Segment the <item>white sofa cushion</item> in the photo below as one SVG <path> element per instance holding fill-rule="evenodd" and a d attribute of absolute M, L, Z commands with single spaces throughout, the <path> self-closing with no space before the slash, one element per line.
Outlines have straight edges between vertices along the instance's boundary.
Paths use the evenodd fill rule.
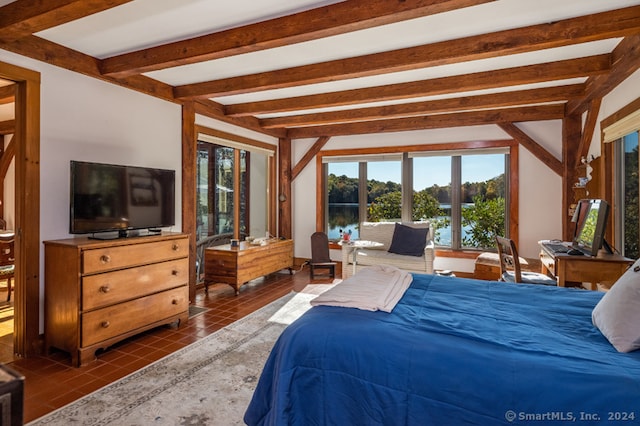
<path fill-rule="evenodd" d="M 388 251 L 372 249 L 359 249 L 356 256 L 358 266 L 370 266 L 382 264 L 386 264 L 391 265 L 403 270 L 425 271 L 426 263 L 424 255 L 420 257 L 403 255 L 388 252 Z"/>
<path fill-rule="evenodd" d="M 347 243 L 342 246 L 342 278 L 347 278 L 360 269 L 370 266 L 384 264 L 390 265 L 404 270 L 425 273 L 433 273 L 433 265 L 435 254 L 435 247 L 433 241 L 433 231 L 428 222 L 411 222 L 403 224 L 416 228 L 429 228 L 428 241 L 422 256 L 415 256 L 401 255 L 388 252 L 393 238 L 396 222 L 362 222 L 359 227 L 359 240 L 372 241 L 381 243 L 380 247 L 370 248 L 355 248 Z M 356 266 L 353 265 L 354 257 L 355 250 Z"/>

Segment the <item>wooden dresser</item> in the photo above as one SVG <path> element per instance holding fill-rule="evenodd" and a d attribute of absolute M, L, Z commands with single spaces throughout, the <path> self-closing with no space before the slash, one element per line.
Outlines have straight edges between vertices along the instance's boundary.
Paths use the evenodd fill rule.
<path fill-rule="evenodd" d="M 240 242 L 238 247 L 233 247 L 229 244 L 205 248 L 205 290 L 208 290 L 208 284 L 225 283 L 230 285 L 234 288 L 237 295 L 241 286 L 250 280 L 288 268 L 291 274 L 293 263 L 293 240 L 283 240 L 271 239 L 264 245 L 252 245 L 247 242 Z"/>
<path fill-rule="evenodd" d="M 93 359 L 97 349 L 102 349 L 133 335 L 157 326 L 178 321 L 180 325 L 188 320 L 189 243 L 187 235 L 174 233 L 155 236 L 147 236 L 105 241 L 79 238 L 45 241 L 45 349 L 57 348 L 70 353 L 73 365 L 80 366 Z"/>

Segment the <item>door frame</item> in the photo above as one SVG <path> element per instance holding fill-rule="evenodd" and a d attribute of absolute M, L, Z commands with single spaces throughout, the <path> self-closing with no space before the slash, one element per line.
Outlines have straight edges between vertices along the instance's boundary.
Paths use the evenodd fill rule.
<path fill-rule="evenodd" d="M 15 273 L 14 314 L 14 353 L 24 357 L 42 354 L 43 343 L 40 337 L 40 183 L 40 73 L 0 61 L 0 78 L 16 82 L 15 103 L 15 133 L 13 139 L 15 146 L 15 249 L 16 256 Z"/>

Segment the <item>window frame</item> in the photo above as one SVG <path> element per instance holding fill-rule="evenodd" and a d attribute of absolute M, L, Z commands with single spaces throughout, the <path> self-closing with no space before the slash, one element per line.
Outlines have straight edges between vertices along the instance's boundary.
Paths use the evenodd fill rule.
<path fill-rule="evenodd" d="M 518 188 L 519 176 L 519 145 L 514 139 L 507 140 L 495 140 L 428 144 L 372 148 L 330 150 L 320 151 L 316 157 L 316 205 L 322 207 L 317 209 L 316 222 L 316 230 L 325 232 L 328 204 L 326 189 L 327 162 L 325 157 L 354 157 L 354 162 L 361 158 L 380 155 L 402 154 L 404 159 L 411 152 L 425 152 L 432 153 L 440 150 L 445 156 L 447 152 L 464 151 L 471 151 L 475 149 L 508 148 L 508 165 L 507 181 L 509 186 L 506 199 L 508 215 L 505 219 L 507 236 L 517 242 L 518 238 L 519 194 Z M 463 257 L 476 256 L 479 250 L 470 248 L 437 248 L 438 255 L 448 255 L 454 257 Z M 412 178 L 405 175 L 412 171 L 403 169 L 402 176 L 402 184 Z M 403 221 L 406 213 L 411 211 L 403 208 Z"/>
<path fill-rule="evenodd" d="M 277 146 L 203 126 L 196 125 L 196 143 L 205 142 L 234 149 L 234 162 L 240 165 L 240 150 L 245 150 L 249 154 L 252 152 L 258 152 L 267 156 L 267 168 L 268 178 L 265 184 L 267 195 L 267 231 L 272 235 L 276 228 L 276 203 L 275 196 L 276 174 L 276 162 Z M 235 218 L 234 223 L 233 238 L 240 238 L 240 209 L 242 204 L 240 200 L 240 191 L 235 191 L 237 199 L 234 202 L 234 214 Z M 251 178 L 249 175 L 249 167 L 250 163 L 248 160 L 245 165 L 247 167 L 246 174 L 247 178 L 246 182 L 247 188 L 246 196 L 249 197 L 249 189 L 251 185 Z M 245 223 L 247 230 L 249 226 L 250 206 L 247 198 L 245 213 L 246 219 Z M 239 168 L 236 168 L 234 182 L 234 188 L 238 186 L 241 181 Z M 196 213 L 194 205 L 194 214 L 198 214 Z"/>
<path fill-rule="evenodd" d="M 618 168 L 616 162 L 616 144 L 619 139 L 612 141 L 607 140 L 605 136 L 605 130 L 611 126 L 640 111 L 640 97 L 639 97 L 604 119 L 600 123 L 601 139 L 600 137 L 602 162 L 600 172 L 602 175 L 602 183 L 599 188 L 601 192 L 598 197 L 607 201 L 610 205 L 612 210 L 610 216 L 614 219 L 608 221 L 605 237 L 610 244 L 614 247 L 618 247 L 625 242 L 620 240 L 620 236 L 616 231 L 616 227 L 620 226 L 617 222 L 622 215 L 619 211 L 620 207 L 616 193 L 616 173 L 618 173 Z"/>

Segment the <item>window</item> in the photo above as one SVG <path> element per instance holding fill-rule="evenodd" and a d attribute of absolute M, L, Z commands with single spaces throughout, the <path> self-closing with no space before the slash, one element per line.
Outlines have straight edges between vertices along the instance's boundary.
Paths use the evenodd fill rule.
<path fill-rule="evenodd" d="M 410 221 L 429 220 L 435 225 L 435 243 L 439 248 L 460 249 L 473 249 L 494 248 L 494 235 L 507 235 L 508 224 L 509 162 L 509 147 L 495 147 L 485 149 L 459 150 L 419 151 L 385 155 L 361 155 L 357 157 L 325 155 L 322 159 L 326 166 L 324 175 L 327 186 L 326 226 L 329 239 L 338 239 L 341 231 L 353 230 L 352 238 L 357 238 L 357 226 L 360 221 Z M 359 196 L 365 190 L 366 197 Z"/>
<path fill-rule="evenodd" d="M 248 152 L 241 150 L 237 156 L 234 148 L 227 147 L 205 142 L 198 142 L 197 157 L 197 187 L 196 191 L 197 199 L 196 215 L 197 233 L 200 238 L 214 235 L 234 233 L 235 203 L 234 192 L 239 189 L 240 203 L 238 235 L 246 234 L 246 230 L 249 223 L 247 205 L 247 197 L 249 193 L 246 166 L 250 156 Z M 236 168 L 239 168 L 240 180 L 236 187 Z M 241 161 L 237 163 L 236 157 Z"/>
<path fill-rule="evenodd" d="M 603 144 L 601 148 L 604 165 L 604 192 L 601 196 L 613 205 L 612 215 L 607 232 L 608 242 L 624 256 L 634 259 L 640 258 L 640 225 L 639 221 L 640 211 L 640 202 L 638 197 L 640 185 L 639 179 L 638 136 L 640 129 L 640 97 L 605 119 L 600 123 L 603 134 Z"/>
<path fill-rule="evenodd" d="M 342 232 L 351 232 L 353 238 L 358 239 L 358 226 L 360 213 L 359 200 L 359 164 L 356 162 L 335 162 L 327 164 L 327 196 L 328 200 L 327 213 L 328 222 L 326 231 L 329 238 L 335 240 L 340 238 Z"/>
<path fill-rule="evenodd" d="M 619 249 L 624 256 L 634 259 L 640 258 L 640 237 L 639 233 L 640 225 L 639 214 L 640 210 L 639 189 L 640 185 L 639 176 L 639 151 L 638 132 L 635 131 L 615 141 L 614 149 L 617 166 L 615 184 L 616 197 L 615 214 L 615 225 L 616 241 L 619 241 Z"/>

